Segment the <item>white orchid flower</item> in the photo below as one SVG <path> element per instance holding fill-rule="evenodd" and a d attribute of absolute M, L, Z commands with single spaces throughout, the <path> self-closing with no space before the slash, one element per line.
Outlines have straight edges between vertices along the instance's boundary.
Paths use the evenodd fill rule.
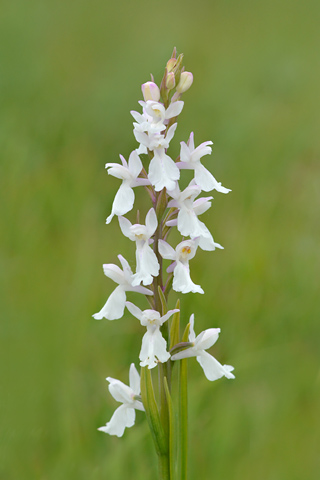
<path fill-rule="evenodd" d="M 152 207 L 146 215 L 146 225 L 134 224 L 133 226 L 130 221 L 124 217 L 119 216 L 119 223 L 123 234 L 131 240 L 136 242 L 136 273 L 133 277 L 132 284 L 134 286 L 139 285 L 142 281 L 144 285 L 150 285 L 153 280 L 153 276 L 158 276 L 160 267 L 155 253 L 149 245 L 151 237 L 155 232 L 158 224 L 155 211 Z"/>
<path fill-rule="evenodd" d="M 180 171 L 176 163 L 166 154 L 166 150 L 169 146 L 169 144 L 174 135 L 177 125 L 175 122 L 168 130 L 166 136 L 159 133 L 153 134 L 148 134 L 135 130 L 133 131 L 138 142 L 149 151 L 153 151 L 154 155 L 150 162 L 149 167 L 148 177 L 152 185 L 154 185 L 156 191 L 161 191 L 165 186 L 168 190 L 172 190 L 175 186 L 176 180 L 180 179 Z"/>
<path fill-rule="evenodd" d="M 204 223 L 199 220 L 197 217 L 209 209 L 211 205 L 211 201 L 213 197 L 203 197 L 197 200 L 194 199 L 201 193 L 201 187 L 197 185 L 192 181 L 186 189 L 181 192 L 177 181 L 174 190 L 168 192 L 172 199 L 168 204 L 168 207 L 174 207 L 179 209 L 178 215 L 176 219 L 167 221 L 166 225 L 170 226 L 174 226 L 176 225 L 182 236 L 188 236 L 192 239 L 199 237 L 199 245 L 203 250 L 212 251 L 216 248 L 224 249 L 221 245 L 215 242 L 210 232 Z"/>
<path fill-rule="evenodd" d="M 168 190 L 172 190 L 174 188 L 176 180 L 180 179 L 180 173 L 179 169 L 176 164 L 165 152 L 165 148 L 158 148 L 154 150 L 154 156 L 151 160 L 149 166 L 148 177 L 151 183 L 154 187 L 156 191 L 161 191 L 164 187 Z"/>
<path fill-rule="evenodd" d="M 204 156 L 212 153 L 212 149 L 209 145 L 213 144 L 210 140 L 201 144 L 196 148 L 194 146 L 194 135 L 192 131 L 187 144 L 181 141 L 180 160 L 178 163 L 179 169 L 190 169 L 194 170 L 196 184 L 200 186 L 202 190 L 207 192 L 215 189 L 216 190 L 222 193 L 227 193 L 231 190 L 222 186 L 202 164 L 200 159 Z"/>
<path fill-rule="evenodd" d="M 134 111 L 130 112 L 136 121 L 134 124 L 134 129 L 141 132 L 148 132 L 149 134 L 160 133 L 166 129 L 166 125 L 170 119 L 176 117 L 181 113 L 184 103 L 183 101 L 178 101 L 171 103 L 167 109 L 165 109 L 164 105 L 158 102 L 151 100 L 145 101 L 139 101 L 139 103 L 143 108 L 143 114 L 139 114 L 138 112 Z"/>
<path fill-rule="evenodd" d="M 189 260 L 194 257 L 198 246 L 198 239 L 188 240 L 182 242 L 177 245 L 176 249 L 173 249 L 168 243 L 163 240 L 159 240 L 158 245 L 160 255 L 165 259 L 169 259 L 174 262 L 168 267 L 167 272 L 173 272 L 173 289 L 178 292 L 187 293 L 191 292 L 196 293 L 204 293 L 203 289 L 200 286 L 193 283 L 190 276 Z"/>
<path fill-rule="evenodd" d="M 102 309 L 97 313 L 92 316 L 98 320 L 105 318 L 109 320 L 113 320 L 121 318 L 123 316 L 126 299 L 126 291 L 132 291 L 146 295 L 153 295 L 152 291 L 139 285 L 135 286 L 132 285 L 133 277 L 132 271 L 126 259 L 121 255 L 117 255 L 122 266 L 123 270 L 120 269 L 117 265 L 111 264 L 104 264 L 103 267 L 104 274 L 118 284 L 116 288 L 109 297 Z"/>
<path fill-rule="evenodd" d="M 114 215 L 123 215 L 132 210 L 134 203 L 135 196 L 134 193 L 133 188 L 137 186 L 150 184 L 149 179 L 138 178 L 139 175 L 143 167 L 140 159 L 136 150 L 134 150 L 129 157 L 128 163 L 121 154 L 120 157 L 122 165 L 115 163 L 108 163 L 104 166 L 108 169 L 108 174 L 113 176 L 122 180 L 122 184 L 116 194 L 114 199 L 110 216 L 107 218 L 106 223 L 110 223 Z"/>
<path fill-rule="evenodd" d="M 218 379 L 224 376 L 229 379 L 233 379 L 236 377 L 231 373 L 234 369 L 234 367 L 227 365 L 221 365 L 214 357 L 209 354 L 206 350 L 215 344 L 219 336 L 220 328 L 211 328 L 201 332 L 196 338 L 194 330 L 194 314 L 192 314 L 190 318 L 190 325 L 189 340 L 193 345 L 193 346 L 176 354 L 171 357 L 172 360 L 177 360 L 191 357 L 195 357 L 202 368 L 208 380 L 213 381 Z"/>
<path fill-rule="evenodd" d="M 180 172 L 176 163 L 165 153 L 176 130 L 177 124 L 172 125 L 168 130 L 165 137 L 163 133 L 166 129 L 166 125 L 170 119 L 175 117 L 181 113 L 184 103 L 181 101 L 172 102 L 166 110 L 164 105 L 155 101 L 149 100 L 145 102 L 139 101 L 143 108 L 143 114 L 134 111 L 130 112 L 136 121 L 134 124 L 134 134 L 139 144 L 138 153 L 146 153 L 153 150 L 154 155 L 150 162 L 149 167 L 148 177 L 157 192 L 165 188 L 172 190 L 175 185 L 175 181 L 180 178 Z"/>
<path fill-rule="evenodd" d="M 147 331 L 143 336 L 141 350 L 139 355 L 140 361 L 140 366 L 147 366 L 151 369 L 157 366 L 158 362 L 164 363 L 170 358 L 170 354 L 167 351 L 167 347 L 166 342 L 161 333 L 160 328 L 164 322 L 168 320 L 170 316 L 179 311 L 179 309 L 169 310 L 165 315 L 161 317 L 159 312 L 149 309 L 142 311 L 136 306 L 130 302 L 126 302 L 126 305 L 131 314 L 137 318 L 140 321 L 141 325 L 146 327 Z"/>
<path fill-rule="evenodd" d="M 151 135 L 144 132 L 138 130 L 134 130 L 134 134 L 137 141 L 147 149 L 153 151 L 158 148 L 163 148 L 167 149 L 174 135 L 175 131 L 177 127 L 177 122 L 169 128 L 165 136 L 160 133 L 155 133 Z"/>
<path fill-rule="evenodd" d="M 116 409 L 109 422 L 104 426 L 97 429 L 111 435 L 122 436 L 126 427 L 129 428 L 133 426 L 135 422 L 135 409 L 145 411 L 142 402 L 136 399 L 136 396 L 140 395 L 140 376 L 132 362 L 129 372 L 129 387 L 119 380 L 108 377 L 106 379 L 109 383 L 109 390 L 114 399 L 123 404 Z"/>

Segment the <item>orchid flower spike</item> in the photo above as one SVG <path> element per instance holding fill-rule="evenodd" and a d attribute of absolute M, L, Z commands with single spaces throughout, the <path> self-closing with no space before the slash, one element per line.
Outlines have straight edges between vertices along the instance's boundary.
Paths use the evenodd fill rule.
<path fill-rule="evenodd" d="M 196 293 L 204 293 L 203 289 L 200 286 L 193 283 L 190 276 L 189 260 L 194 257 L 198 246 L 198 238 L 193 240 L 189 240 L 183 241 L 177 245 L 176 249 L 173 249 L 165 240 L 159 240 L 158 245 L 160 255 L 165 259 L 169 259 L 173 261 L 167 269 L 168 273 L 173 271 L 173 289 L 178 292 L 187 293 L 191 292 Z"/>
<path fill-rule="evenodd" d="M 158 259 L 149 244 L 154 241 L 150 240 L 156 229 L 158 224 L 155 211 L 152 207 L 146 215 L 146 225 L 134 224 L 133 226 L 130 221 L 124 217 L 119 216 L 119 223 L 123 234 L 131 240 L 136 242 L 136 273 L 133 277 L 132 285 L 137 287 L 142 281 L 144 285 L 150 285 L 153 280 L 153 276 L 158 276 L 159 272 L 159 266 Z"/>
<path fill-rule="evenodd" d="M 222 193 L 227 193 L 231 190 L 222 186 L 202 164 L 200 159 L 204 156 L 212 153 L 212 148 L 208 145 L 212 145 L 212 141 L 208 141 L 201 144 L 196 148 L 194 146 L 194 135 L 192 131 L 187 144 L 181 141 L 180 160 L 182 161 L 178 162 L 179 169 L 193 169 L 195 173 L 195 183 L 200 186 L 202 190 L 208 192 L 214 189 Z"/>
<path fill-rule="evenodd" d="M 189 340 L 193 345 L 193 346 L 178 353 L 173 355 L 170 359 L 175 360 L 192 357 L 196 357 L 204 372 L 207 379 L 213 381 L 218 379 L 224 376 L 229 379 L 233 379 L 236 377 L 231 373 L 234 369 L 234 367 L 227 365 L 221 365 L 214 357 L 209 354 L 206 350 L 215 344 L 219 336 L 220 328 L 211 328 L 201 332 L 196 338 L 194 330 L 194 314 L 192 314 L 190 318 L 190 325 Z"/>
<path fill-rule="evenodd" d="M 135 196 L 133 190 L 133 188 L 137 186 L 150 184 L 149 179 L 138 178 L 139 175 L 143 167 L 137 152 L 135 150 L 130 154 L 128 163 L 121 154 L 120 157 L 122 165 L 115 163 L 108 163 L 105 165 L 108 170 L 108 174 L 113 176 L 122 180 L 122 184 L 116 194 L 114 199 L 110 216 L 107 218 L 106 223 L 110 223 L 114 215 L 123 215 L 132 210 L 134 203 Z"/>
<path fill-rule="evenodd" d="M 107 380 L 109 383 L 109 390 L 114 399 L 123 404 L 116 409 L 110 420 L 105 426 L 99 428 L 97 429 L 111 435 L 122 436 L 126 427 L 129 428 L 133 426 L 135 422 L 135 409 L 144 411 L 143 403 L 135 398 L 140 395 L 140 376 L 132 362 L 129 372 L 129 386 L 118 380 L 107 376 Z"/>
<path fill-rule="evenodd" d="M 176 225 L 182 236 L 189 236 L 193 239 L 199 237 L 199 245 L 203 250 L 212 251 L 216 248 L 224 249 L 222 246 L 214 241 L 212 236 L 205 224 L 198 219 L 198 215 L 200 215 L 209 209 L 211 205 L 211 201 L 213 197 L 203 197 L 197 200 L 194 199 L 201 193 L 201 186 L 195 185 L 193 181 L 191 181 L 188 187 L 181 192 L 177 182 L 174 190 L 168 192 L 172 199 L 168 204 L 170 208 L 174 207 L 179 209 L 177 218 L 173 220 L 169 220 L 166 224 L 168 226 L 174 226 Z"/>
<path fill-rule="evenodd" d="M 149 309 L 142 311 L 131 302 L 126 302 L 126 305 L 131 314 L 137 318 L 140 321 L 141 325 L 146 327 L 147 331 L 143 336 L 141 350 L 139 355 L 140 361 L 140 366 L 147 366 L 151 369 L 157 366 L 158 362 L 164 363 L 170 358 L 170 354 L 167 351 L 167 347 L 166 342 L 161 333 L 160 328 L 164 322 L 168 320 L 170 316 L 179 311 L 179 309 L 169 310 L 165 315 L 161 317 L 159 312 Z"/>
<path fill-rule="evenodd" d="M 98 320 L 105 318 L 109 320 L 113 320 L 121 318 L 123 316 L 126 299 L 126 291 L 132 291 L 146 295 L 153 295 L 153 292 L 145 287 L 132 285 L 133 277 L 132 271 L 126 259 L 122 255 L 118 255 L 123 271 L 117 265 L 111 264 L 104 264 L 103 267 L 104 274 L 118 284 L 115 290 L 111 294 L 102 309 L 97 313 L 92 316 Z"/>

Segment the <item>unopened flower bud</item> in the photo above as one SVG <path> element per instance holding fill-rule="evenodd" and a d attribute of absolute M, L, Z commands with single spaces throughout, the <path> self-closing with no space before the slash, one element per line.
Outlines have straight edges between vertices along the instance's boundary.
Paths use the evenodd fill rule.
<path fill-rule="evenodd" d="M 166 87 L 168 90 L 172 90 L 175 86 L 175 76 L 173 72 L 169 72 L 166 78 Z"/>
<path fill-rule="evenodd" d="M 193 82 L 193 76 L 191 72 L 186 72 L 186 71 L 181 73 L 180 80 L 178 85 L 176 89 L 179 94 L 181 94 L 188 90 L 191 86 Z"/>
<path fill-rule="evenodd" d="M 168 61 L 166 66 L 168 73 L 172 71 L 175 67 L 177 62 L 177 59 L 175 58 L 170 58 L 169 61 Z"/>
<path fill-rule="evenodd" d="M 152 100 L 158 102 L 160 99 L 160 91 L 158 86 L 153 82 L 148 82 L 144 83 L 141 87 L 143 95 L 145 101 Z"/>

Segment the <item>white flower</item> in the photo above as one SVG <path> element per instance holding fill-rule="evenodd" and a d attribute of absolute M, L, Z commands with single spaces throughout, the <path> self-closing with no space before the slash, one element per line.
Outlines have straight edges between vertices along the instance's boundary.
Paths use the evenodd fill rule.
<path fill-rule="evenodd" d="M 126 291 L 132 291 L 147 295 L 153 295 L 153 291 L 141 286 L 132 286 L 133 274 L 131 269 L 128 263 L 122 255 L 118 255 L 118 257 L 122 266 L 123 270 L 122 270 L 117 266 L 113 264 L 104 264 L 103 266 L 104 274 L 118 284 L 116 288 L 109 297 L 106 303 L 100 311 L 92 316 L 98 320 L 105 318 L 109 320 L 119 319 L 123 316 L 126 299 Z"/>
<path fill-rule="evenodd" d="M 197 185 L 192 181 L 186 189 L 181 192 L 177 182 L 174 190 L 170 191 L 169 194 L 173 199 L 168 203 L 168 207 L 174 207 L 179 209 L 177 219 L 171 220 L 166 223 L 168 226 L 172 226 L 176 225 L 182 236 L 189 236 L 193 239 L 199 237 L 199 246 L 204 250 L 211 251 L 217 248 L 223 249 L 222 246 L 214 241 L 212 236 L 205 224 L 198 219 L 198 215 L 200 215 L 209 209 L 211 205 L 211 201 L 213 197 L 201 198 L 195 201 L 195 198 L 201 193 L 201 187 Z"/>
<path fill-rule="evenodd" d="M 224 376 L 230 380 L 236 377 L 231 373 L 234 369 L 234 367 L 227 365 L 221 365 L 215 358 L 205 351 L 206 350 L 215 344 L 219 336 L 220 328 L 212 328 L 201 332 L 196 338 L 194 330 L 194 315 L 192 314 L 190 318 L 190 325 L 189 340 L 193 345 L 193 346 L 176 354 L 171 357 L 172 360 L 178 360 L 183 358 L 194 357 L 194 355 L 202 368 L 208 380 L 213 381 L 218 379 Z"/>
<path fill-rule="evenodd" d="M 143 411 L 145 410 L 141 401 L 135 399 L 136 396 L 140 395 L 140 377 L 133 362 L 130 367 L 129 376 L 129 386 L 118 380 L 107 376 L 107 380 L 109 383 L 109 390 L 114 399 L 123 404 L 117 408 L 109 422 L 104 426 L 97 429 L 111 435 L 122 436 L 126 427 L 128 428 L 133 426 L 135 422 L 135 409 Z"/>
<path fill-rule="evenodd" d="M 143 109 L 143 113 L 142 115 L 135 111 L 130 112 L 136 121 L 134 124 L 134 129 L 143 132 L 147 132 L 151 134 L 156 133 L 160 133 L 166 129 L 166 125 L 170 119 L 176 117 L 181 113 L 184 103 L 183 101 L 178 101 L 171 103 L 169 107 L 165 109 L 164 105 L 158 102 L 150 100 L 145 101 L 147 102 L 141 101 L 139 102 Z"/>
<path fill-rule="evenodd" d="M 143 167 L 137 152 L 135 150 L 130 154 L 128 163 L 121 154 L 120 157 L 122 165 L 115 163 L 108 163 L 105 165 L 108 170 L 108 174 L 113 176 L 122 180 L 122 183 L 118 191 L 115 196 L 112 207 L 112 212 L 105 222 L 109 225 L 114 215 L 123 215 L 133 209 L 135 195 L 134 197 L 133 187 L 149 184 L 149 181 L 138 177 Z"/>
<path fill-rule="evenodd" d="M 139 102 L 143 107 L 143 114 L 134 111 L 130 112 L 136 121 L 134 124 L 134 134 L 139 144 L 138 153 L 146 153 L 153 150 L 154 155 L 150 162 L 149 166 L 148 179 L 158 192 L 164 188 L 171 190 L 175 187 L 175 181 L 180 178 L 180 172 L 176 163 L 165 153 L 176 130 L 177 124 L 172 125 L 168 130 L 165 136 L 166 125 L 170 119 L 179 115 L 183 107 L 183 101 L 172 102 L 166 110 L 164 105 L 158 102 L 149 100 L 145 102 L 141 101 Z"/>
<path fill-rule="evenodd" d="M 211 154 L 212 148 L 208 145 L 212 145 L 212 141 L 208 141 L 201 144 L 196 148 L 194 146 L 194 136 L 192 131 L 189 138 L 188 144 L 181 142 L 180 161 L 178 165 L 180 169 L 193 169 L 195 173 L 195 183 L 200 186 L 202 190 L 207 192 L 214 189 L 222 193 L 227 193 L 231 190 L 222 186 L 213 176 L 201 163 L 200 159 L 206 155 Z"/>
<path fill-rule="evenodd" d="M 168 130 L 166 136 L 159 133 L 149 134 L 136 130 L 134 130 L 134 134 L 138 142 L 140 142 L 140 146 L 146 147 L 146 151 L 154 151 L 154 155 L 150 162 L 149 167 L 148 177 L 152 185 L 154 185 L 156 191 L 161 191 L 165 186 L 168 190 L 172 190 L 175 186 L 175 181 L 179 179 L 180 175 L 179 169 L 176 163 L 166 154 L 166 150 L 169 146 L 169 144 L 174 135 L 178 123 L 174 123 Z"/>
<path fill-rule="evenodd" d="M 148 177 L 151 183 L 155 188 L 156 191 L 161 191 L 164 187 L 168 190 L 172 190 L 175 185 L 175 181 L 179 179 L 180 175 L 180 171 L 176 164 L 165 152 L 165 148 L 158 148 L 154 150 L 154 157 L 150 160 L 149 168 Z"/>
<path fill-rule="evenodd" d="M 155 253 L 149 245 L 151 236 L 155 233 L 158 224 L 155 211 L 152 207 L 146 216 L 146 225 L 134 224 L 133 226 L 130 221 L 124 217 L 119 216 L 119 223 L 123 234 L 131 240 L 136 242 L 136 273 L 133 277 L 132 285 L 134 286 L 139 285 L 142 281 L 145 286 L 151 284 L 153 280 L 152 276 L 158 276 L 160 267 Z"/>
<path fill-rule="evenodd" d="M 177 127 L 177 122 L 168 129 L 166 136 L 160 133 L 148 134 L 142 131 L 138 130 L 134 130 L 134 134 L 137 141 L 147 149 L 153 151 L 159 148 L 163 148 L 167 149 L 174 135 L 175 131 Z"/>
<path fill-rule="evenodd" d="M 169 259 L 174 262 L 168 267 L 167 272 L 173 272 L 173 289 L 178 292 L 186 293 L 190 292 L 197 293 L 204 293 L 203 289 L 200 286 L 193 283 L 190 276 L 189 261 L 191 259 L 195 256 L 198 244 L 198 238 L 193 240 L 187 240 L 178 244 L 175 250 L 166 242 L 163 240 L 159 240 L 158 246 L 159 252 L 164 259 Z"/>
<path fill-rule="evenodd" d="M 178 309 L 170 310 L 163 316 L 161 317 L 159 312 L 149 309 L 142 311 L 136 306 L 130 302 L 126 302 L 126 306 L 133 316 L 140 320 L 141 325 L 146 327 L 147 331 L 142 340 L 142 345 L 139 357 L 141 361 L 140 366 L 146 366 L 150 369 L 156 367 L 159 360 L 162 363 L 166 362 L 170 357 L 170 355 L 167 351 L 166 347 L 167 347 L 165 339 L 162 336 L 160 329 L 164 322 L 168 320 L 174 313 L 179 311 Z"/>

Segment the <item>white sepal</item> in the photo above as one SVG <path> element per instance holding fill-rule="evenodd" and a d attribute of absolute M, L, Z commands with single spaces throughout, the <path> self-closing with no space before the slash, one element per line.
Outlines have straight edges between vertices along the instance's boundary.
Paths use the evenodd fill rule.
<path fill-rule="evenodd" d="M 98 320 L 105 318 L 109 320 L 113 320 L 121 318 L 123 316 L 126 299 L 126 291 L 132 291 L 146 295 L 153 295 L 152 291 L 139 285 L 133 285 L 133 273 L 126 259 L 121 255 L 118 256 L 123 269 L 122 271 L 117 265 L 111 264 L 104 264 L 103 268 L 105 275 L 114 281 L 114 282 L 119 284 L 109 297 L 102 309 L 97 313 L 92 316 Z"/>

